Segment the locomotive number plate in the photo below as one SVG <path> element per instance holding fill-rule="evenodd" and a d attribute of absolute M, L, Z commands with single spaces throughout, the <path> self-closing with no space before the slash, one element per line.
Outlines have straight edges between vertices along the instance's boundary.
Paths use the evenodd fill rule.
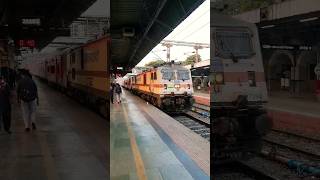
<path fill-rule="evenodd" d="M 172 84 L 168 84 L 167 88 L 169 89 L 173 89 L 174 87 L 174 85 Z"/>

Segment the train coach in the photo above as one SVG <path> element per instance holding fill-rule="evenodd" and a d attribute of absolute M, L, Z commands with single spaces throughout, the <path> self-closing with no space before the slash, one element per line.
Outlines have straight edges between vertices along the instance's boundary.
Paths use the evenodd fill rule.
<path fill-rule="evenodd" d="M 177 64 L 171 63 L 135 75 L 130 75 L 128 79 L 125 80 L 125 87 L 141 97 L 146 100 L 150 102 L 154 105 L 167 112 L 173 113 L 186 111 L 190 109 L 194 101 L 192 97 L 193 91 L 192 81 L 191 76 L 190 70 L 185 68 Z"/>
<path fill-rule="evenodd" d="M 130 73 L 128 74 L 124 77 L 123 86 L 124 88 L 130 91 L 132 91 L 133 87 L 133 82 L 136 75 L 137 74 Z"/>
<path fill-rule="evenodd" d="M 96 109 L 106 117 L 107 108 L 109 83 L 108 82 L 107 69 L 108 53 L 110 41 L 108 37 L 105 36 L 89 42 L 79 47 L 68 48 L 62 51 L 56 52 L 41 59 L 38 58 L 36 62 L 32 61 L 24 67 L 30 68 L 31 73 L 47 81 L 48 83 L 57 87 L 64 92 L 87 104 Z"/>
<path fill-rule="evenodd" d="M 264 70 L 257 28 L 254 24 L 249 23 L 232 18 L 227 16 L 211 13 L 211 60 L 210 77 L 212 86 L 210 102 L 212 122 L 212 134 L 214 143 L 213 152 L 213 156 L 215 163 L 244 158 L 246 155 L 256 153 L 261 150 L 262 137 L 266 134 L 271 127 L 271 121 L 267 116 L 266 111 L 264 106 L 267 101 L 267 90 L 264 75 Z"/>

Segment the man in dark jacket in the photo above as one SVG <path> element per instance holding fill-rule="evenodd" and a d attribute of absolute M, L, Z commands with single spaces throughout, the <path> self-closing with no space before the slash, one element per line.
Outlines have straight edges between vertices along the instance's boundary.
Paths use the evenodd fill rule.
<path fill-rule="evenodd" d="M 0 77 L 0 120 L 2 120 L 5 131 L 9 134 L 11 134 L 10 128 L 11 124 L 11 112 L 10 95 L 10 88 L 8 84 L 6 82 L 3 77 Z M 0 126 L 1 128 L 1 123 Z"/>
<path fill-rule="evenodd" d="M 23 115 L 23 117 L 25 125 L 25 131 L 29 132 L 30 130 L 31 124 L 34 131 L 35 130 L 36 130 L 35 120 L 35 116 L 37 104 L 39 105 L 39 101 L 37 87 L 34 81 L 32 80 L 31 75 L 27 70 L 23 70 L 22 73 L 21 79 L 19 80 L 17 88 L 17 93 L 18 103 L 21 103 L 21 107 Z"/>
<path fill-rule="evenodd" d="M 110 88 L 110 93 L 109 91 L 110 99 L 110 100 L 113 105 L 114 95 L 114 85 L 115 84 L 111 83 Z"/>
<path fill-rule="evenodd" d="M 121 96 L 122 90 L 120 84 L 116 83 L 115 87 L 115 91 L 117 99 L 117 102 L 118 104 L 121 103 Z"/>

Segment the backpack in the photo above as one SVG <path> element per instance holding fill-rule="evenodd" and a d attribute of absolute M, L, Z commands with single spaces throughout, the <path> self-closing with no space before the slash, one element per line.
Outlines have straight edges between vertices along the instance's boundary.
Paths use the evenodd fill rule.
<path fill-rule="evenodd" d="M 122 91 L 120 86 L 116 86 L 115 92 L 117 93 L 121 93 Z"/>
<path fill-rule="evenodd" d="M 29 84 L 22 87 L 21 88 L 19 92 L 20 98 L 25 102 L 29 102 L 35 100 L 37 97 L 37 91 L 36 87 L 34 83 L 30 84 Z"/>

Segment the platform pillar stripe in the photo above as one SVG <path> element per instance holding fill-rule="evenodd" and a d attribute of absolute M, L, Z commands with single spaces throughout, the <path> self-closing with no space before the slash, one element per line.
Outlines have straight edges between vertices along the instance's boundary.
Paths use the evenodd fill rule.
<path fill-rule="evenodd" d="M 131 129 L 129 122 L 128 114 L 126 109 L 122 104 L 122 106 L 127 127 L 130 140 L 131 147 L 134 157 L 137 173 L 139 180 L 147 180 L 147 176 L 146 176 L 144 164 L 142 158 L 136 141 L 135 136 Z"/>

